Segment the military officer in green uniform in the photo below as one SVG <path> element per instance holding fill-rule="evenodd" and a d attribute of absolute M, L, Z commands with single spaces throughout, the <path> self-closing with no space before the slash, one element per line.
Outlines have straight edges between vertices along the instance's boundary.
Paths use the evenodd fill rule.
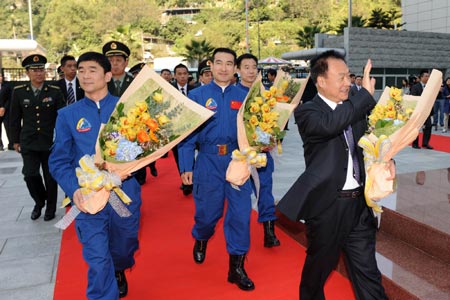
<path fill-rule="evenodd" d="M 108 89 L 111 95 L 120 97 L 125 91 L 131 83 L 134 77 L 124 71 L 128 65 L 128 60 L 130 53 L 130 49 L 124 44 L 120 42 L 116 41 L 110 41 L 103 46 L 102 50 L 104 55 L 107 57 L 111 64 L 111 72 L 113 76 L 111 80 L 108 84 Z"/>
<path fill-rule="evenodd" d="M 58 109 L 66 106 L 63 94 L 59 87 L 45 83 L 45 64 L 48 60 L 43 56 L 36 53 L 25 58 L 22 63 L 30 80 L 29 83 L 17 86 L 13 90 L 11 103 L 10 120 L 14 149 L 21 154 L 23 161 L 23 167 L 22 171 L 28 190 L 35 203 L 31 216 L 32 221 L 40 217 L 42 208 L 46 206 L 44 221 L 50 221 L 55 217 L 57 198 L 57 184 L 49 172 L 48 159 L 53 141 L 54 128 Z M 42 167 L 43 181 L 40 170 Z"/>

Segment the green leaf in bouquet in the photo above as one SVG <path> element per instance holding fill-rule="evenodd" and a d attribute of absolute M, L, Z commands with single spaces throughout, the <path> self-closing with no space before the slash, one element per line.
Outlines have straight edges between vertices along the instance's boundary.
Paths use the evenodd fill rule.
<path fill-rule="evenodd" d="M 379 129 L 384 128 L 384 127 L 393 125 L 393 120 L 391 119 L 381 119 L 377 121 L 375 125 L 375 129 Z"/>
<path fill-rule="evenodd" d="M 300 90 L 301 84 L 300 82 L 296 82 L 292 79 L 290 79 L 289 82 L 288 86 L 285 91 L 285 95 L 288 96 L 289 100 L 288 102 L 289 104 L 298 92 Z"/>
<path fill-rule="evenodd" d="M 395 125 L 391 121 L 391 125 L 386 126 L 378 128 L 376 128 L 373 130 L 373 134 L 378 137 L 379 137 L 382 135 L 390 136 L 403 126 L 403 124 Z"/>

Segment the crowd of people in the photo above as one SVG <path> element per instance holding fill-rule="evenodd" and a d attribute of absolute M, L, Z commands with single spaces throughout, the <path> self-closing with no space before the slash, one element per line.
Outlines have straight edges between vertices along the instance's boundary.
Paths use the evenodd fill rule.
<path fill-rule="evenodd" d="M 82 245 L 83 257 L 89 266 L 86 296 L 90 299 L 117 299 L 128 295 L 128 286 L 125 271 L 135 264 L 134 255 L 139 246 L 138 233 L 140 221 L 141 187 L 146 181 L 146 167 L 122 178 L 122 189 L 132 200 L 130 207 L 131 217 L 121 218 L 108 204 L 96 214 L 87 213 L 75 170 L 82 155 L 93 155 L 101 123 L 107 122 L 119 99 L 145 64 L 140 62 L 127 71 L 130 49 L 119 41 L 110 41 L 103 46 L 102 52 L 85 52 L 77 59 L 66 54 L 61 60 L 61 78 L 55 85 L 45 81 L 45 57 L 36 53 L 27 57 L 21 62 L 30 81 L 12 88 L 3 84 L 0 76 L 0 116 L 5 124 L 9 143 L 8 149 L 17 151 L 23 158 L 23 176 L 34 205 L 30 218 L 37 221 L 45 207 L 44 221 L 55 219 L 58 184 L 71 200 L 71 204 L 81 211 L 75 222 L 76 232 Z M 293 221 L 306 220 L 308 249 L 299 290 L 300 299 L 324 299 L 324 283 L 336 264 L 341 250 L 345 253 L 353 286 L 358 299 L 387 299 L 375 259 L 375 242 L 376 222 L 364 200 L 364 162 L 361 148 L 354 146 L 367 127 L 366 116 L 376 103 L 373 97 L 376 82 L 370 78 L 371 62 L 367 63 L 363 76 L 351 76 L 343 56 L 333 51 L 326 51 L 311 61 L 311 78 L 318 92 L 312 100 L 298 107 L 295 113 L 296 121 L 305 149 L 306 169 L 277 207 Z M 215 233 L 217 222 L 225 215 L 223 227 L 229 259 L 228 280 L 242 290 L 250 291 L 256 288 L 244 266 L 250 245 L 250 219 L 255 183 L 250 179 L 237 189 L 226 181 L 225 176 L 233 150 L 238 149 L 236 119 L 238 112 L 258 74 L 258 59 L 248 52 L 239 56 L 230 48 L 215 48 L 211 58 L 198 63 L 198 83 L 190 84 L 189 69 L 181 63 L 172 70 L 164 69 L 159 74 L 183 95 L 215 113 L 213 117 L 182 141 L 172 150 L 180 176 L 182 194 L 187 196 L 192 194 L 195 206 L 192 255 L 194 263 L 203 264 L 206 258 L 208 242 Z M 275 202 L 272 192 L 272 178 L 275 166 L 271 153 L 267 153 L 267 166 L 258 169 L 260 185 L 258 201 L 258 219 L 264 233 L 263 246 L 269 248 L 282 245 L 275 233 Z M 433 125 L 447 131 L 450 94 L 450 79 L 446 79 L 438 105 L 445 118 L 426 123 L 424 133 L 430 133 Z M 412 94 L 420 94 L 428 73 L 420 74 L 421 81 L 408 90 Z M 268 72 L 268 89 L 277 75 L 275 70 Z M 149 165 L 151 175 L 157 176 L 156 162 Z M 391 162 L 387 165 L 394 179 L 395 165 Z M 432 149 L 428 139 L 424 139 L 421 146 Z"/>

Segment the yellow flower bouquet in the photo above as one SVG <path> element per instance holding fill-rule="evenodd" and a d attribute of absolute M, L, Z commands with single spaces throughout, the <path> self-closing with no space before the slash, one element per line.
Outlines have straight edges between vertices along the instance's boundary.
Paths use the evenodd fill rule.
<path fill-rule="evenodd" d="M 101 125 L 96 145 L 96 152 L 94 156 L 85 156 L 80 161 L 80 168 L 76 169 L 79 182 L 83 181 L 84 195 L 86 195 L 85 207 L 89 213 L 94 214 L 103 208 L 105 204 L 118 194 L 124 203 L 131 201 L 118 188 L 121 183 L 121 179 L 128 177 L 131 173 L 140 169 L 159 158 L 167 152 L 213 115 L 212 112 L 190 100 L 150 68 L 145 66 L 131 84 L 119 100 L 108 122 Z M 114 197 L 110 197 L 111 191 L 115 192 Z M 64 206 L 69 202 L 65 199 Z"/>
<path fill-rule="evenodd" d="M 386 179 L 392 176 L 386 167 L 387 163 L 400 151 L 415 139 L 428 116 L 433 106 L 442 81 L 442 73 L 437 70 L 433 70 L 426 86 L 421 96 L 402 95 L 402 91 L 397 88 L 390 88 L 386 87 L 377 104 L 372 111 L 369 117 L 369 125 L 368 132 L 359 140 L 358 145 L 363 149 L 366 173 L 365 193 L 365 197 L 367 205 L 372 208 L 375 215 L 379 216 L 382 211 L 381 207 L 376 202 L 394 192 L 395 188 L 395 181 Z"/>
<path fill-rule="evenodd" d="M 265 167 L 267 160 L 265 153 L 278 146 L 279 153 L 281 150 L 280 140 L 284 137 L 285 133 L 283 129 L 287 122 L 291 113 L 299 103 L 305 84 L 301 84 L 292 80 L 288 80 L 288 75 L 280 73 L 275 80 L 274 85 L 267 91 L 261 83 L 261 76 L 259 75 L 250 89 L 245 100 L 238 113 L 237 120 L 239 150 L 235 150 L 232 155 L 233 159 L 228 168 L 226 177 L 229 182 L 237 186 L 242 185 L 250 176 L 253 167 Z"/>
<path fill-rule="evenodd" d="M 124 102 L 118 104 L 110 119 L 101 132 L 99 138 L 100 147 L 105 160 L 111 162 L 124 162 L 133 161 L 140 158 L 145 157 L 166 145 L 179 136 L 173 132 L 173 126 L 171 119 L 180 113 L 180 107 L 176 107 L 170 108 L 170 102 L 163 100 L 163 93 L 161 88 L 156 88 L 146 99 L 136 101 L 126 111 Z"/>

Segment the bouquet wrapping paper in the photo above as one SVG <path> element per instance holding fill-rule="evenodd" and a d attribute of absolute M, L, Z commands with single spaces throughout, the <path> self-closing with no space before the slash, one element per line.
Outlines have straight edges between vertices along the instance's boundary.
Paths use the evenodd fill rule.
<path fill-rule="evenodd" d="M 255 167 L 265 166 L 265 156 L 264 151 L 269 151 L 278 144 L 274 133 L 270 138 L 271 142 L 266 146 L 257 143 L 256 138 L 255 127 L 250 124 L 251 120 L 248 116 L 252 102 L 255 102 L 255 98 L 264 95 L 269 95 L 262 105 L 268 105 L 274 99 L 277 101 L 271 107 L 269 114 L 276 113 L 276 124 L 277 130 L 282 130 L 287 123 L 292 112 L 299 104 L 302 95 L 306 85 L 307 79 L 292 80 L 288 73 L 279 72 L 275 80 L 273 85 L 276 89 L 267 91 L 261 82 L 261 75 L 256 79 L 251 88 L 238 113 L 237 120 L 237 133 L 239 149 L 233 153 L 233 158 L 229 165 L 226 175 L 226 180 L 235 186 L 240 186 L 246 182 L 251 174 L 254 179 L 257 191 L 259 190 L 259 182 Z M 256 122 L 262 122 L 264 118 L 259 118 Z M 298 87 L 292 88 L 294 84 Z"/>
<path fill-rule="evenodd" d="M 213 115 L 211 111 L 190 100 L 159 75 L 148 67 L 144 67 L 119 100 L 107 124 L 102 124 L 96 144 L 96 152 L 93 157 L 85 156 L 80 161 L 80 166 L 88 164 L 89 168 L 80 168 L 76 170 L 80 185 L 84 191 L 85 201 L 84 207 L 89 213 L 94 214 L 99 211 L 113 198 L 118 195 L 124 204 L 131 201 L 119 188 L 121 181 L 117 182 L 117 178 L 124 179 L 134 172 L 144 167 L 162 156 L 181 141 Z M 119 161 L 116 156 L 117 145 L 110 146 L 116 142 L 111 138 L 112 135 L 132 145 L 133 149 L 145 148 L 136 157 L 132 156 L 126 161 Z M 133 129 L 122 131 L 131 117 L 134 121 L 136 128 L 140 127 L 141 133 L 148 138 L 141 138 L 138 130 L 133 133 Z M 85 175 L 94 172 L 94 180 L 82 180 Z M 136 111 L 143 103 L 146 99 L 148 104 L 146 110 Z M 109 172 L 115 180 L 102 182 L 102 178 L 112 178 L 104 175 Z M 101 181 L 95 187 L 85 182 Z M 63 206 L 67 205 L 70 200 L 63 201 Z M 110 198 L 111 191 L 114 191 L 114 196 Z M 141 115 L 146 113 L 145 118 L 141 118 Z M 75 211 L 68 215 L 76 215 Z M 120 119 L 121 114 L 126 119 Z"/>
<path fill-rule="evenodd" d="M 407 121 L 399 128 L 389 135 L 383 135 L 377 136 L 372 133 L 364 135 L 357 144 L 363 148 L 366 172 L 365 196 L 366 202 L 372 209 L 375 216 L 381 216 L 382 209 L 377 202 L 381 199 L 394 192 L 395 188 L 395 184 L 394 180 L 386 180 L 391 176 L 390 172 L 386 168 L 386 164 L 400 151 L 412 142 L 417 136 L 424 123 L 429 116 L 442 82 L 442 73 L 437 70 L 433 70 L 421 96 L 403 95 L 403 106 L 409 108 L 414 108 Z M 390 98 L 391 89 L 386 87 L 377 104 L 378 105 L 386 106 Z M 375 108 L 372 113 L 377 109 Z"/>

